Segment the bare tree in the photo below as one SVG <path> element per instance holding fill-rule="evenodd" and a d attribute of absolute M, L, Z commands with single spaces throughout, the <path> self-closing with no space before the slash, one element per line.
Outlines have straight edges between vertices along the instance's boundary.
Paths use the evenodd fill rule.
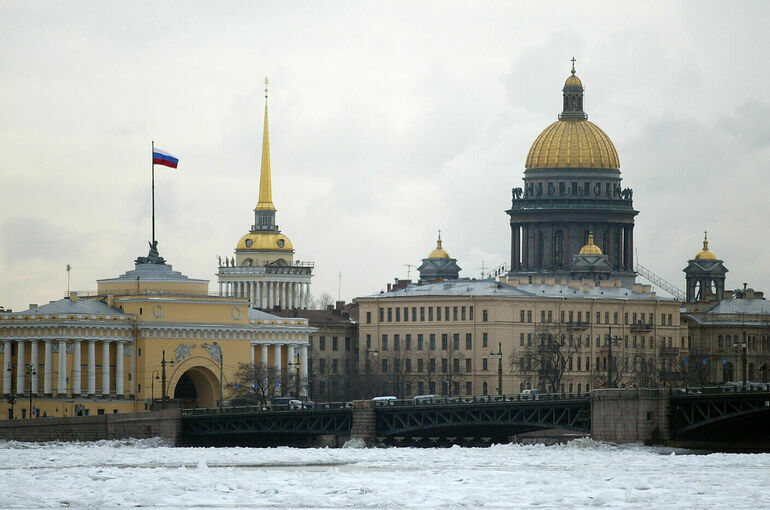
<path fill-rule="evenodd" d="M 628 358 L 622 358 L 613 354 L 611 359 L 612 365 L 612 369 L 608 370 L 609 359 L 605 359 L 605 362 L 600 366 L 594 365 L 593 369 L 591 373 L 594 388 L 614 388 L 623 387 L 629 380 L 630 371 L 626 359 Z"/>
<path fill-rule="evenodd" d="M 390 386 L 397 397 L 401 398 L 405 398 L 407 394 L 407 383 L 411 381 L 412 377 L 412 373 L 407 364 L 411 362 L 409 354 L 406 350 L 404 345 L 399 344 L 398 349 L 394 344 L 394 350 L 390 352 L 388 357 L 390 368 L 389 372 L 386 376 L 390 382 Z"/>
<path fill-rule="evenodd" d="M 631 379 L 636 386 L 642 388 L 656 388 L 660 386 L 660 372 L 653 359 L 640 358 L 636 360 L 638 363 L 637 368 L 633 373 Z"/>
<path fill-rule="evenodd" d="M 262 364 L 240 363 L 232 381 L 226 385 L 228 391 L 231 399 L 236 405 L 265 404 L 269 402 L 273 395 L 275 384 L 279 379 L 278 374 L 275 367 Z"/>
<path fill-rule="evenodd" d="M 323 293 L 315 299 L 315 305 L 316 309 L 321 310 L 326 310 L 329 306 L 334 304 L 334 298 L 328 293 Z"/>
<path fill-rule="evenodd" d="M 429 343 L 427 347 L 428 347 L 418 359 L 418 365 L 415 377 L 418 382 L 423 382 L 427 387 L 426 391 L 430 393 L 435 393 L 435 385 L 439 378 L 439 374 L 437 372 L 437 354 L 435 350 L 435 345 Z"/>
<path fill-rule="evenodd" d="M 699 349 L 694 349 L 689 352 L 689 356 L 678 363 L 677 369 L 680 375 L 680 381 L 684 387 L 701 386 L 707 386 L 709 383 L 709 370 L 707 362 L 706 352 Z"/>
<path fill-rule="evenodd" d="M 542 389 L 553 392 L 560 389 L 563 376 L 569 365 L 570 361 L 578 351 L 577 343 L 567 340 L 568 336 L 563 325 L 547 323 L 536 326 L 533 345 L 527 346 L 519 352 L 514 352 L 511 357 L 512 368 L 522 379 L 535 384 Z"/>

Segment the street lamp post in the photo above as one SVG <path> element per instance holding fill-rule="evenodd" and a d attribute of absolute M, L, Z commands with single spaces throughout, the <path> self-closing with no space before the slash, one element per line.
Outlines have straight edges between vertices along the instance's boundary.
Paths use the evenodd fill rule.
<path fill-rule="evenodd" d="M 219 384 L 219 407 L 221 411 L 223 404 L 223 352 L 221 346 L 215 341 L 212 345 L 216 346 L 216 350 L 220 367 Z"/>
<path fill-rule="evenodd" d="M 165 350 L 162 351 L 161 370 L 162 398 L 162 408 L 165 409 L 167 400 L 166 383 L 166 364 L 169 364 L 170 366 L 174 366 L 175 362 L 174 360 L 166 361 L 165 356 Z"/>
<path fill-rule="evenodd" d="M 152 412 L 153 408 L 152 410 L 154 403 L 154 383 L 155 381 L 160 379 L 158 370 L 153 370 L 152 374 L 151 375 L 151 398 L 150 409 Z"/>
<path fill-rule="evenodd" d="M 29 377 L 29 417 L 32 418 L 32 402 L 33 398 L 32 391 L 32 377 L 37 375 L 36 371 L 30 363 L 27 373 Z"/>
<path fill-rule="evenodd" d="M 499 342 L 498 352 L 493 352 L 495 351 L 490 352 L 490 356 L 498 356 L 498 395 L 502 395 L 502 376 L 503 372 L 502 365 L 502 361 L 503 355 L 502 351 L 501 342 Z"/>
<path fill-rule="evenodd" d="M 743 385 L 743 391 L 746 391 L 747 387 L 747 349 L 746 332 L 744 329 L 743 334 L 743 340 L 741 345 L 742 353 L 742 369 L 743 379 L 742 377 Z"/>

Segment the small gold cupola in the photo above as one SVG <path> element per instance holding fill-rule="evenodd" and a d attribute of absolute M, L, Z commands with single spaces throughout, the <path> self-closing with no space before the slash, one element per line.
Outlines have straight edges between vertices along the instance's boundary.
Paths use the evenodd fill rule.
<path fill-rule="evenodd" d="M 602 255 L 602 251 L 598 246 L 594 244 L 593 234 L 589 232 L 587 244 L 582 247 L 579 253 L 581 255 Z"/>
<path fill-rule="evenodd" d="M 704 231 L 704 236 L 703 247 L 701 251 L 696 254 L 695 260 L 716 260 L 717 258 L 716 256 L 709 248 L 707 237 L 707 231 Z"/>
<path fill-rule="evenodd" d="M 447 251 L 442 248 L 442 241 L 440 235 L 440 229 L 438 233 L 437 245 L 435 249 L 431 251 L 428 257 L 432 259 L 435 258 L 451 258 Z"/>

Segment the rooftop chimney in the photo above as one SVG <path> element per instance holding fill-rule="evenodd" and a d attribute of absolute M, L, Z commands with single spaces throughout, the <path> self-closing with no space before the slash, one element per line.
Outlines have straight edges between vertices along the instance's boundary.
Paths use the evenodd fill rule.
<path fill-rule="evenodd" d="M 70 292 L 69 297 L 70 301 L 75 302 L 76 302 L 78 301 L 78 297 L 77 292 L 73 292 Z"/>

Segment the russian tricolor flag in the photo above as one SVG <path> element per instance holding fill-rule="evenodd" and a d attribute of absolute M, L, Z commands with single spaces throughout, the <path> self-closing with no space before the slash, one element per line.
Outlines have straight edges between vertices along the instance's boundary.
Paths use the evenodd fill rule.
<path fill-rule="evenodd" d="M 173 168 L 177 168 L 178 162 L 178 158 L 165 151 L 158 148 L 153 148 L 153 165 L 161 165 Z"/>

